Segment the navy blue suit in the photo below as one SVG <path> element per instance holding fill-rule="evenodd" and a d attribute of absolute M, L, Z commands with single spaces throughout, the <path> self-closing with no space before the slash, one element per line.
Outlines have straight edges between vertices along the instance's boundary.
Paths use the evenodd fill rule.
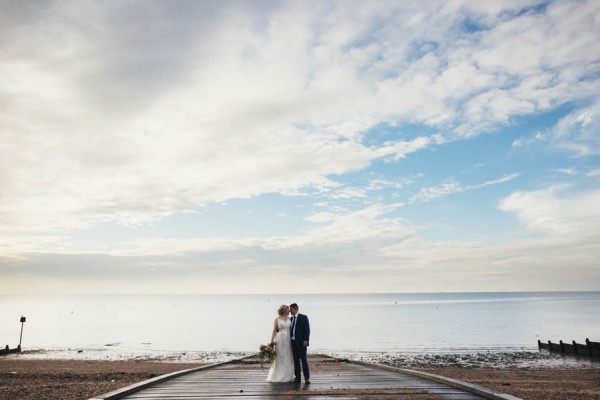
<path fill-rule="evenodd" d="M 305 380 L 308 381 L 310 376 L 307 358 L 307 348 L 303 346 L 304 341 L 309 342 L 310 334 L 310 327 L 308 317 L 302 314 L 296 314 L 296 319 L 292 324 L 292 347 L 294 360 L 295 374 L 296 380 L 300 380 L 301 366 L 302 363 L 302 370 Z"/>

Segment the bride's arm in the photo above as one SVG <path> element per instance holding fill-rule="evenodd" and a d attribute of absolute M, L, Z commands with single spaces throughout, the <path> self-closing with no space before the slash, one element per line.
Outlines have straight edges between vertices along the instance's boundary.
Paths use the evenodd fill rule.
<path fill-rule="evenodd" d="M 276 335 L 278 331 L 277 317 L 274 321 L 273 332 L 272 331 L 271 343 L 273 343 Z"/>

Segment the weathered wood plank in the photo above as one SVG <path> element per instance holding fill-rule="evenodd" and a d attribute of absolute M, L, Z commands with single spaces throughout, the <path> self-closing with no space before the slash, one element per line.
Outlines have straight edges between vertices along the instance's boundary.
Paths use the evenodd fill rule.
<path fill-rule="evenodd" d="M 295 399 L 350 399 L 377 398 L 386 399 L 409 398 L 413 399 L 472 400 L 484 398 L 461 389 L 451 387 L 441 383 L 392 371 L 388 371 L 345 362 L 338 362 L 333 370 L 321 371 L 317 368 L 312 377 L 310 385 L 289 383 L 273 384 L 266 382 L 267 370 L 262 370 L 259 364 L 231 364 L 174 378 L 125 397 L 125 399 L 146 400 L 166 399 L 170 400 L 235 399 Z"/>

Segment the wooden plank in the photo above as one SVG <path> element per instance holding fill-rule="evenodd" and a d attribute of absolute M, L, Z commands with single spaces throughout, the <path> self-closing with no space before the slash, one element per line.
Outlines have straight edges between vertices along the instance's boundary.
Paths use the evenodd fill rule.
<path fill-rule="evenodd" d="M 448 386 L 441 383 L 392 371 L 388 371 L 345 362 L 338 362 L 335 366 L 335 371 L 318 371 L 317 367 L 310 385 L 289 383 L 273 384 L 266 382 L 267 371 L 261 369 L 260 364 L 231 364 L 174 378 L 121 398 L 127 399 L 146 400 L 168 399 L 173 400 L 232 399 L 316 399 L 357 399 L 377 397 L 383 399 L 411 398 L 416 399 L 474 400 L 485 398 L 464 390 Z"/>

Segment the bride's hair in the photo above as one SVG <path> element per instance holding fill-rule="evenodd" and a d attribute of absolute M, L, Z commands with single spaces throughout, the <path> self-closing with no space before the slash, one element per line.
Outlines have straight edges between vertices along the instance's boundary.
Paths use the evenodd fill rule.
<path fill-rule="evenodd" d="M 287 305 L 283 304 L 277 310 L 278 315 L 283 316 L 289 308 Z"/>

